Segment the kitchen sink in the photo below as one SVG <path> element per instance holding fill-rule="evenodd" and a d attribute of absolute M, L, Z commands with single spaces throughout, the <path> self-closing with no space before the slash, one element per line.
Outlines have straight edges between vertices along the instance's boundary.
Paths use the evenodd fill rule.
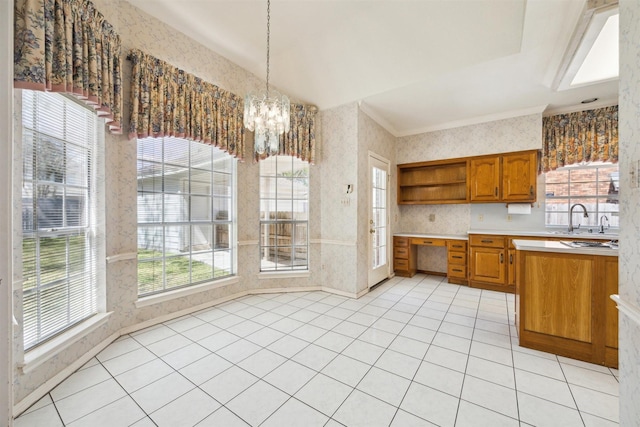
<path fill-rule="evenodd" d="M 561 243 L 567 246 L 574 248 L 606 248 L 613 249 L 618 247 L 617 242 L 612 241 L 610 242 L 583 241 L 582 241 L 561 241 Z"/>

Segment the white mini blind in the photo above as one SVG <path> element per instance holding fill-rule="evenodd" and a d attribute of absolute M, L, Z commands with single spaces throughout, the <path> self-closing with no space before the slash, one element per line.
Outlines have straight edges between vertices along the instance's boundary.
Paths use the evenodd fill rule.
<path fill-rule="evenodd" d="M 24 350 L 36 346 L 97 312 L 97 240 L 95 230 L 94 152 L 96 147 L 98 130 L 98 119 L 94 112 L 59 94 L 23 90 L 22 104 L 23 168 L 22 194 L 23 321 Z"/>

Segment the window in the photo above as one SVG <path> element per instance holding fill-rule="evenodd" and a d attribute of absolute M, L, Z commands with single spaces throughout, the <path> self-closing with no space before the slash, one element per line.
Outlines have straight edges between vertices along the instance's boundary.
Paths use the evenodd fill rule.
<path fill-rule="evenodd" d="M 75 324 L 97 313 L 98 261 L 105 261 L 98 256 L 100 239 L 98 229 L 100 210 L 97 206 L 98 200 L 96 186 L 101 168 L 98 164 L 96 152 L 100 132 L 96 113 L 61 95 L 24 90 L 22 98 L 22 151 L 23 155 L 22 176 L 22 231 L 24 348 L 28 349 L 43 342 Z"/>
<path fill-rule="evenodd" d="M 308 221 L 309 199 L 309 172 L 308 163 L 292 156 L 274 156 L 260 161 L 260 231 L 261 271 L 302 270 L 308 270 Z"/>
<path fill-rule="evenodd" d="M 573 220 L 574 227 L 577 223 L 583 226 L 598 227 L 601 220 L 605 224 L 615 228 L 619 227 L 619 207 L 618 203 L 619 181 L 618 165 L 607 163 L 593 163 L 588 165 L 569 166 L 545 173 L 545 192 L 546 196 L 545 213 L 545 221 L 547 226 L 568 226 L 569 209 L 573 204 L 580 203 L 586 207 L 589 217 L 585 219 L 580 208 L 574 209 Z"/>
<path fill-rule="evenodd" d="M 139 139 L 137 143 L 138 229 L 138 296 L 145 296 L 196 284 L 208 282 L 235 274 L 235 248 L 236 160 L 225 152 L 211 145 L 182 139 L 168 137 Z"/>

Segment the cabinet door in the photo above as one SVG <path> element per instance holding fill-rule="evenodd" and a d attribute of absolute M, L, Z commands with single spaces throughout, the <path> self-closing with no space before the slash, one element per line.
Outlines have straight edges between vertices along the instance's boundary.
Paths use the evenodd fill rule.
<path fill-rule="evenodd" d="M 471 280 L 503 285 L 505 285 L 505 275 L 506 271 L 505 256 L 505 249 L 477 247 L 470 247 L 471 269 Z"/>
<path fill-rule="evenodd" d="M 527 153 L 504 155 L 502 158 L 502 199 L 505 201 L 536 201 L 537 161 L 537 152 L 529 152 Z"/>
<path fill-rule="evenodd" d="M 605 299 L 605 362 L 606 366 L 618 367 L 618 311 L 615 302 L 610 299 L 610 295 L 618 293 L 618 261 L 617 257 L 605 257 L 604 265 Z"/>
<path fill-rule="evenodd" d="M 515 262 L 515 257 L 516 249 L 508 249 L 507 252 L 508 263 L 507 266 L 507 284 L 515 286 L 516 281 Z"/>
<path fill-rule="evenodd" d="M 469 180 L 470 194 L 470 199 L 472 202 L 485 201 L 500 201 L 500 157 L 495 157 L 490 157 L 474 159 L 470 160 L 470 176 Z"/>

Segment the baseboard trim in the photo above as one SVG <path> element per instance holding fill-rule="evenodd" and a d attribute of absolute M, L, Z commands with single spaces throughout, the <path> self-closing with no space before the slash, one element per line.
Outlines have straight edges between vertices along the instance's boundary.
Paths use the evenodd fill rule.
<path fill-rule="evenodd" d="M 13 406 L 13 418 L 17 417 L 48 393 L 99 353 L 110 344 L 122 336 L 186 315 L 199 311 L 233 300 L 249 295 L 254 295 L 278 293 L 320 291 L 356 299 L 369 292 L 368 288 L 356 293 L 349 292 L 322 286 L 310 286 L 308 287 L 293 287 L 258 289 L 240 292 L 202 304 L 172 313 L 164 315 L 129 326 L 125 327 L 114 333 L 84 354 L 78 359 L 34 390 Z"/>
<path fill-rule="evenodd" d="M 14 418 L 21 414 L 52 390 L 58 385 L 99 353 L 110 344 L 120 337 L 120 333 L 116 332 L 85 353 L 78 359 L 65 368 L 53 377 L 41 385 L 13 406 L 13 416 Z"/>

